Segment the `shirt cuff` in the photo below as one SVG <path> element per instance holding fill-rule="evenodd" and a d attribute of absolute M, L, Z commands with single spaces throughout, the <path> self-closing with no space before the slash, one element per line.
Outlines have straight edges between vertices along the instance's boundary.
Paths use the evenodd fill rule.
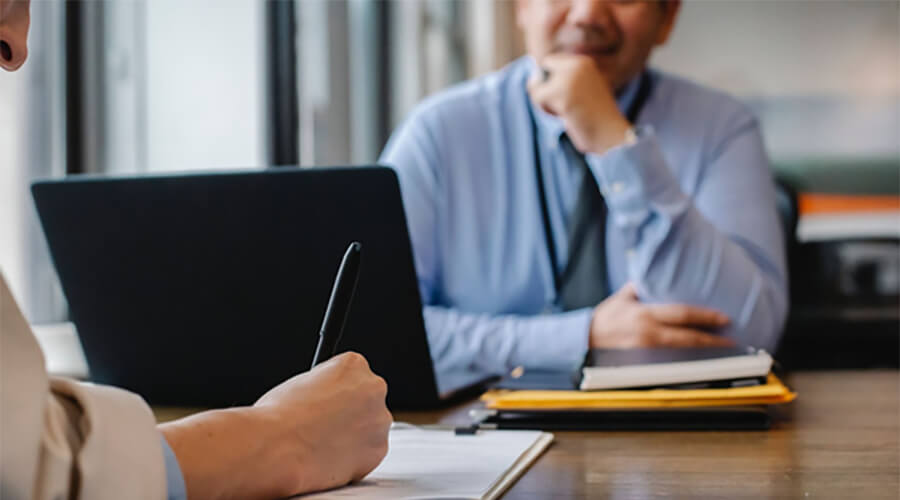
<path fill-rule="evenodd" d="M 163 451 L 166 473 L 167 495 L 167 500 L 187 500 L 186 487 L 182 472 L 176 456 L 164 436 L 160 434 L 160 439 Z"/>
<path fill-rule="evenodd" d="M 516 328 L 520 333 L 511 361 L 516 366 L 556 371 L 566 371 L 578 369 L 584 361 L 589 345 L 590 327 L 594 309 L 586 308 L 558 314 L 539 315 L 520 319 L 521 323 Z"/>
<path fill-rule="evenodd" d="M 602 155 L 587 154 L 586 159 L 593 172 L 610 211 L 611 219 L 615 225 L 621 228 L 635 228 L 644 223 L 652 214 L 654 210 L 668 211 L 667 207 L 676 210 L 680 209 L 685 197 L 681 191 L 680 185 L 668 166 L 656 137 L 651 127 L 644 127 L 636 143 L 613 148 Z"/>

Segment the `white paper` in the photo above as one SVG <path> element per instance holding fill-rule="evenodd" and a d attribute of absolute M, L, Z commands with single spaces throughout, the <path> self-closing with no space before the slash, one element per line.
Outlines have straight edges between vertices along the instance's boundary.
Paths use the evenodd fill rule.
<path fill-rule="evenodd" d="M 534 461 L 552 440 L 552 435 L 538 431 L 480 431 L 474 435 L 456 435 L 450 430 L 425 430 L 417 428 L 398 428 L 390 430 L 389 451 L 383 462 L 362 482 L 338 489 L 299 497 L 305 500 L 358 498 L 373 499 L 429 499 L 433 500 L 484 499 L 497 497 Z"/>

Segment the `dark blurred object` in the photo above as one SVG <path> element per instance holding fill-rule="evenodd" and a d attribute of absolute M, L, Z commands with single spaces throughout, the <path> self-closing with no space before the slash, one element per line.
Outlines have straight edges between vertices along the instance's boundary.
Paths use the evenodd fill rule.
<path fill-rule="evenodd" d="M 783 338 L 776 357 L 787 369 L 802 369 L 900 367 L 900 258 L 900 242 L 896 240 L 849 240 L 843 241 L 809 242 L 798 244 L 791 263 L 791 311 Z"/>
<path fill-rule="evenodd" d="M 791 310 L 776 357 L 785 369 L 849 369 L 853 368 L 900 367 L 900 239 L 883 237 L 873 238 L 855 238 L 799 242 L 796 235 L 798 217 L 796 192 L 787 181 L 781 178 L 778 182 L 777 204 L 785 233 L 790 276 Z"/>
<path fill-rule="evenodd" d="M 826 158 L 820 157 L 800 158 L 793 161 L 780 161 L 773 166 L 783 184 L 788 185 L 798 192 L 807 193 L 821 193 L 863 195 L 900 195 L 900 175 L 898 171 L 900 163 L 895 155 L 889 155 L 885 157 L 865 158 Z"/>
<path fill-rule="evenodd" d="M 797 240 L 796 236 L 799 217 L 798 208 L 798 198 L 795 190 L 788 181 L 777 177 L 776 182 L 776 205 L 784 236 L 787 252 L 790 260 L 790 255 L 796 248 Z"/>

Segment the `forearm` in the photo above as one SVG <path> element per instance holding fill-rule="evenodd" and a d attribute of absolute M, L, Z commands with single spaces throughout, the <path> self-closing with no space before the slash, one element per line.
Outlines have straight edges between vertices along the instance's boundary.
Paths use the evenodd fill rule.
<path fill-rule="evenodd" d="M 614 149 L 605 162 L 594 166 L 601 185 L 607 194 L 611 222 L 631 249 L 627 262 L 629 279 L 635 283 L 643 299 L 653 302 L 674 302 L 705 306 L 720 310 L 732 319 L 725 332 L 742 342 L 772 348 L 788 308 L 782 245 L 777 218 L 766 216 L 775 209 L 771 189 L 755 172 L 766 167 L 755 164 L 741 164 L 742 157 L 726 157 L 724 161 L 735 162 L 735 167 L 723 174 L 708 188 L 714 195 L 707 196 L 707 209 L 723 211 L 742 210 L 761 214 L 744 222 L 737 216 L 718 216 L 728 227 L 727 232 L 713 224 L 681 189 L 680 184 L 669 169 L 653 137 L 641 140 L 636 146 Z M 747 140 L 735 147 L 750 149 L 752 141 Z M 742 203 L 723 203 L 725 197 L 742 200 Z"/>
<path fill-rule="evenodd" d="M 424 313 L 431 351 L 438 374 L 455 372 L 463 370 L 481 372 L 487 374 L 501 374 L 516 366 L 532 368 L 562 370 L 572 369 L 582 362 L 588 346 L 589 329 L 592 312 L 589 308 L 565 313 L 529 316 L 473 314 L 450 308 L 426 306 Z"/>
<path fill-rule="evenodd" d="M 727 237 L 710 224 L 696 209 L 690 207 L 683 213 L 673 219 L 664 214 L 649 222 L 644 229 L 648 242 L 642 243 L 628 263 L 629 276 L 637 285 L 640 294 L 648 301 L 700 305 L 723 312 L 730 317 L 730 323 L 721 332 L 742 343 L 770 349 L 774 347 L 786 314 L 787 300 L 785 284 L 773 270 L 766 270 L 764 260 L 760 255 L 755 262 L 748 250 Z"/>
<path fill-rule="evenodd" d="M 279 436 L 279 426 L 266 411 L 258 408 L 243 407 L 230 409 L 208 411 L 175 421 L 159 425 L 159 429 L 176 455 L 185 481 L 188 497 L 194 499 L 243 498 L 277 498 L 296 493 L 298 481 L 297 472 L 302 470 L 303 457 L 290 448 L 291 440 Z"/>

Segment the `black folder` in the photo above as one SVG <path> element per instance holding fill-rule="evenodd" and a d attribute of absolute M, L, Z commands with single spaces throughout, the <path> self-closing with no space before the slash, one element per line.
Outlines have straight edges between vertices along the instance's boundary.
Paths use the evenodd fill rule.
<path fill-rule="evenodd" d="M 666 431 L 766 430 L 770 428 L 772 419 L 767 407 L 760 405 L 748 406 L 725 407 L 624 410 L 614 409 L 567 411 L 541 411 L 499 410 L 492 416 L 486 419 L 484 423 L 496 425 L 500 429 L 563 431 L 594 431 L 598 430 L 617 431 L 645 430 Z"/>

